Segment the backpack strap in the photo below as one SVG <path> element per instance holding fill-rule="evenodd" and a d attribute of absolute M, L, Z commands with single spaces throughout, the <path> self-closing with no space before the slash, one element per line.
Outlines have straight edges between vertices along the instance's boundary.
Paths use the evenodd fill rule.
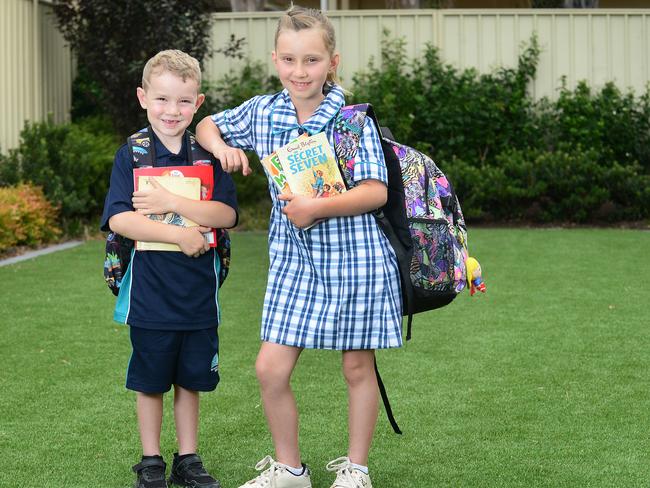
<path fill-rule="evenodd" d="M 358 148 L 366 117 L 370 117 L 382 135 L 380 139 L 384 155 L 388 155 L 386 162 L 389 179 L 389 189 L 394 187 L 402 189 L 401 202 L 396 203 L 403 209 L 403 187 L 400 164 L 390 144 L 393 139 L 392 134 L 389 129 L 381 127 L 377 119 L 371 104 L 366 103 L 342 107 L 337 116 L 334 128 L 336 147 L 336 153 L 340 169 L 348 188 L 355 186 L 352 176 L 354 161 Z M 414 292 L 410 277 L 410 262 L 412 254 L 412 244 L 410 240 L 410 235 L 405 234 L 400 238 L 383 209 L 377 209 L 373 214 L 396 254 L 401 280 L 401 284 L 407 315 L 407 328 L 406 341 L 411 339 L 412 322 L 414 311 Z M 353 117 L 343 117 L 343 111 L 353 111 Z M 400 181 L 393 182 L 392 178 L 396 178 Z M 401 198 L 398 195 L 392 198 Z"/>
<path fill-rule="evenodd" d="M 152 138 L 153 130 L 152 132 L 151 125 L 133 134 L 127 138 L 128 149 L 133 161 L 133 168 L 144 167 L 152 167 L 156 158 L 155 151 L 155 144 Z"/>
<path fill-rule="evenodd" d="M 128 137 L 127 142 L 129 152 L 133 160 L 133 165 L 135 168 L 142 167 L 153 167 L 156 159 L 155 146 L 155 134 L 150 125 Z M 213 156 L 197 143 L 194 134 L 186 130 L 183 139 L 183 144 L 186 149 L 186 161 L 192 162 L 192 165 L 213 165 Z"/>

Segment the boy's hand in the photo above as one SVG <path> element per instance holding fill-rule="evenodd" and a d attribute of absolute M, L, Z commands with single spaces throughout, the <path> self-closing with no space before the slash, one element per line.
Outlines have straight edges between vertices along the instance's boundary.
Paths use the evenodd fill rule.
<path fill-rule="evenodd" d="M 228 173 L 232 173 L 241 170 L 242 174 L 246 176 L 252 173 L 252 170 L 250 169 L 248 159 L 244 151 L 238 148 L 234 148 L 224 143 L 215 145 L 213 152 L 216 158 L 220 160 L 223 170 Z"/>
<path fill-rule="evenodd" d="M 194 226 L 196 227 L 180 228 L 180 237 L 177 243 L 183 253 L 190 257 L 198 257 L 206 252 L 210 248 L 209 244 L 203 235 L 205 233 L 211 230 L 210 228 L 201 226 Z"/>
<path fill-rule="evenodd" d="M 278 197 L 279 200 L 290 202 L 283 208 L 283 212 L 294 225 L 300 228 L 308 227 L 316 221 L 315 212 L 318 200 L 316 199 L 298 195 L 290 194 L 280 194 Z"/>
<path fill-rule="evenodd" d="M 139 190 L 133 193 L 132 204 L 137 211 L 146 215 L 155 214 L 164 214 L 170 212 L 175 212 L 177 199 L 178 197 L 164 188 L 155 178 L 151 177 L 148 180 L 154 189 Z"/>

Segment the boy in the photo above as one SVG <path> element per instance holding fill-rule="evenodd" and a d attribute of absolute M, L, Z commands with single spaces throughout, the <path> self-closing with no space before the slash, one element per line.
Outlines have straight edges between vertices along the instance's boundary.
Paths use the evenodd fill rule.
<path fill-rule="evenodd" d="M 167 488 L 165 473 L 166 465 L 160 453 L 160 437 L 163 409 L 163 394 L 174 385 L 174 411 L 178 448 L 174 456 L 169 483 L 183 486 L 219 488 L 219 482 L 208 474 L 197 454 L 199 391 L 214 391 L 218 382 L 218 327 L 219 307 L 217 299 L 219 277 L 215 267 L 218 257 L 214 248 L 210 248 L 202 234 L 211 228 L 231 228 L 237 223 L 237 208 L 234 184 L 218 163 L 213 165 L 214 189 L 211 201 L 195 201 L 171 194 L 154 181 L 152 190 L 133 192 L 133 158 L 125 144 L 116 154 L 102 220 L 102 229 L 112 231 L 135 240 L 175 243 L 183 252 L 136 251 L 122 283 L 114 314 L 115 321 L 129 324 L 133 351 L 128 367 L 126 388 L 136 391 L 138 421 L 143 453 L 142 460 L 132 468 L 137 475 L 136 488 Z M 147 62 L 143 72 L 142 87 L 137 88 L 137 97 L 149 120 L 151 143 L 155 150 L 155 166 L 192 165 L 187 159 L 186 130 L 204 99 L 200 93 L 201 71 L 197 60 L 178 50 L 161 51 Z M 186 228 L 150 220 L 146 214 L 161 214 L 173 211 L 198 223 L 200 227 Z"/>

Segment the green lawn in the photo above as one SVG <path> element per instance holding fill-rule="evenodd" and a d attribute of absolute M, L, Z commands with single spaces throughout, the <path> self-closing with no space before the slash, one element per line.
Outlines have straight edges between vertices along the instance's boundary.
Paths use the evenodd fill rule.
<path fill-rule="evenodd" d="M 404 436 L 393 435 L 382 411 L 370 459 L 374 488 L 485 487 L 637 487 L 650 483 L 650 332 L 649 321 L 650 232 L 621 230 L 513 230 L 475 229 L 470 232 L 470 249 L 482 263 L 488 294 L 470 298 L 467 292 L 445 309 L 415 316 L 413 340 L 400 350 L 378 353 L 378 361 Z M 102 280 L 103 242 L 90 242 L 80 247 L 0 268 L 0 442 L 2 487 L 130 487 L 134 478 L 129 467 L 139 459 L 140 451 L 134 408 L 134 394 L 123 387 L 130 348 L 127 329 L 111 321 L 114 299 Z M 233 270 L 222 292 L 223 324 L 220 330 L 222 383 L 214 393 L 203 396 L 200 450 L 208 467 L 221 478 L 224 488 L 235 488 L 254 475 L 254 462 L 273 451 L 265 424 L 254 373 L 266 268 L 266 235 L 237 233 L 233 237 Z M 323 465 L 346 451 L 346 400 L 338 353 L 306 351 L 293 379 L 301 413 L 301 437 L 304 460 L 313 467 L 313 487 L 328 488 L 332 480 Z M 167 459 L 174 450 L 173 421 L 167 408 L 162 443 Z"/>

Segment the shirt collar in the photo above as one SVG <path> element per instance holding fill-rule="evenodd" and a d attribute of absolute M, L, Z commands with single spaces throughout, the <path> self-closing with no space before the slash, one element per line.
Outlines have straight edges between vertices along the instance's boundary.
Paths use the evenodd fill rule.
<path fill-rule="evenodd" d="M 165 161 L 171 158 L 174 160 L 178 160 L 182 159 L 183 161 L 187 159 L 186 155 L 187 151 L 186 142 L 186 138 L 187 137 L 183 136 L 182 141 L 182 145 L 180 150 L 178 154 L 172 153 L 160 140 L 155 134 L 156 133 L 151 129 L 151 136 L 154 142 L 155 146 L 155 155 L 157 161 Z"/>
<path fill-rule="evenodd" d="M 335 116 L 343 105 L 345 100 L 343 91 L 341 87 L 337 85 L 333 85 L 315 112 L 302 126 L 311 136 L 322 131 L 323 127 Z M 274 135 L 300 127 L 297 118 L 296 112 L 288 91 L 285 88 L 276 99 L 272 106 L 270 118 L 271 124 L 271 130 Z"/>

